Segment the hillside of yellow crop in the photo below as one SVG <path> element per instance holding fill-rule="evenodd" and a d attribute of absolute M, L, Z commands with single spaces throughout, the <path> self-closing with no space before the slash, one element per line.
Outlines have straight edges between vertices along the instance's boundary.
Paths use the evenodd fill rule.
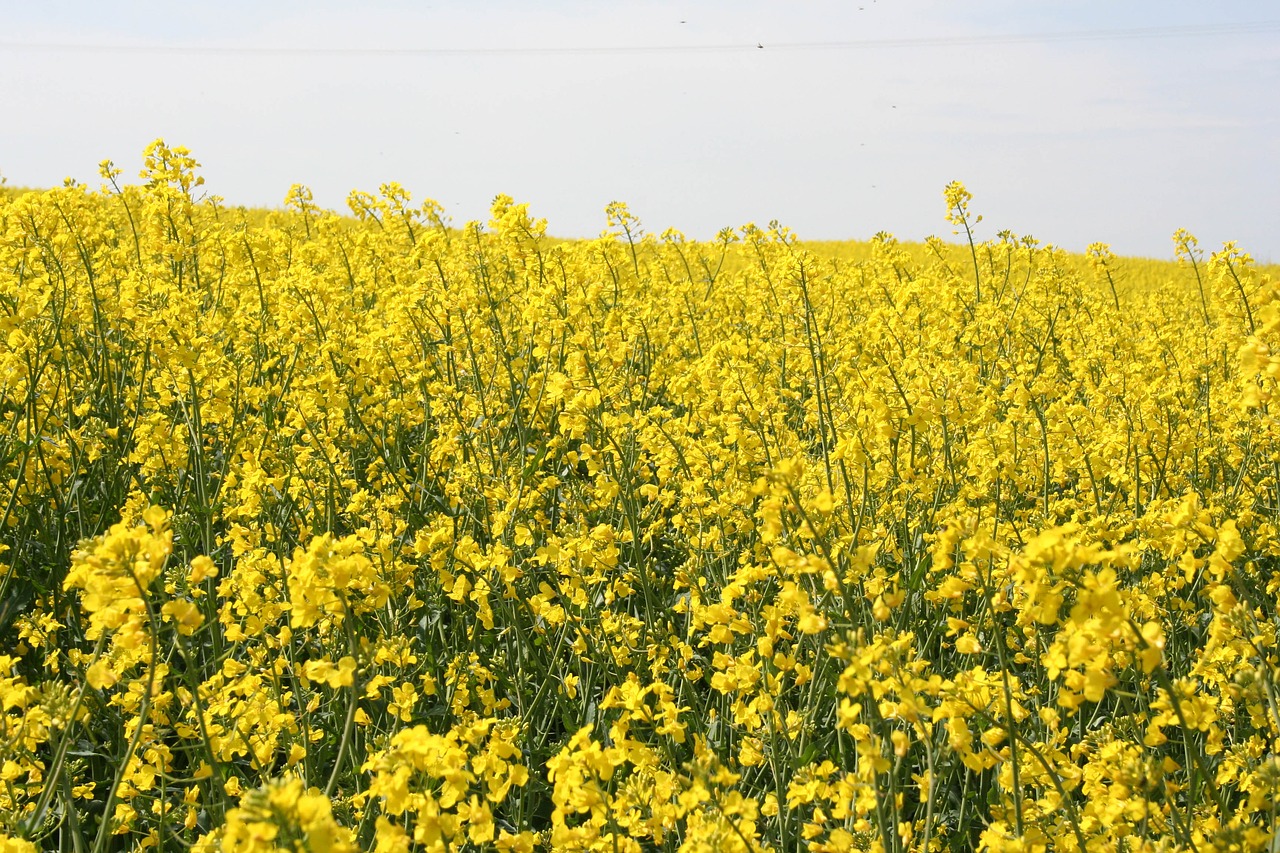
<path fill-rule="evenodd" d="M 1233 244 L 1211 253 L 1179 231 L 1176 264 L 1117 258 L 1101 243 L 1080 257 L 1010 234 L 972 243 L 970 197 L 958 183 L 946 188 L 941 227 L 961 242 L 808 244 L 780 226 L 747 226 L 705 243 L 649 232 L 619 203 L 599 240 L 554 241 L 526 205 L 499 196 L 488 223 L 448 229 L 439 206 L 392 184 L 350 197 L 350 216 L 322 210 L 297 186 L 282 211 L 243 213 L 207 198 L 190 152 L 153 143 L 138 185 L 104 163 L 104 184 L 0 196 L 0 850 L 421 851 L 1268 850 L 1280 800 L 1278 648 L 1280 427 L 1270 411 L 1280 375 L 1280 281 Z"/>

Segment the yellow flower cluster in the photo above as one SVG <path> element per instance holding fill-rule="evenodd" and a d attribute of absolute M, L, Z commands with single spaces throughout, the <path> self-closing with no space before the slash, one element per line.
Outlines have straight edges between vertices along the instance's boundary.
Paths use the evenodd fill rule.
<path fill-rule="evenodd" d="M 350 195 L 348 216 L 323 210 L 298 186 L 278 212 L 235 210 L 206 194 L 191 152 L 154 142 L 137 185 L 106 162 L 103 184 L 0 196 L 0 850 L 409 851 L 1180 851 L 1272 849 L 1280 816 L 1280 306 L 1280 276 L 1230 244 L 1208 257 L 1180 230 L 1172 263 L 1120 259 L 1100 243 L 1080 257 L 1006 231 L 979 243 L 968 190 L 947 186 L 945 219 L 960 242 L 809 244 L 778 224 L 727 229 L 707 243 L 647 232 L 622 203 L 610 205 L 598 240 L 556 241 L 526 205 L 498 196 L 489 221 L 458 226 L 396 184 Z"/>
<path fill-rule="evenodd" d="M 503 802 L 514 787 L 524 786 L 529 779 L 528 768 L 512 761 L 522 754 L 514 742 L 518 731 L 512 724 L 502 724 L 490 718 L 459 726 L 442 735 L 433 734 L 425 724 L 398 731 L 386 749 L 371 756 L 365 767 L 373 773 L 365 798 L 377 797 L 383 814 L 378 820 L 376 832 L 379 851 L 407 851 L 414 848 L 439 853 L 470 843 L 477 845 L 493 843 L 500 850 L 533 850 L 533 834 L 527 831 L 516 834 L 496 829 L 491 805 Z"/>
<path fill-rule="evenodd" d="M 301 780 L 293 778 L 286 780 L 274 780 L 263 787 L 245 794 L 239 806 L 227 812 L 225 825 L 218 831 L 202 838 L 193 848 L 198 853 L 221 851 L 240 853 L 259 851 L 290 853 L 309 851 L 316 853 L 355 853 L 358 849 L 352 841 L 350 831 L 336 823 L 332 815 L 330 799 L 317 788 L 304 790 Z"/>

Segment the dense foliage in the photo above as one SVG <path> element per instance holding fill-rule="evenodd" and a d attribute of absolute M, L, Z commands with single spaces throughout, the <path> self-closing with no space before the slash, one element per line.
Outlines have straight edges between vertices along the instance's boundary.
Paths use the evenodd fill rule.
<path fill-rule="evenodd" d="M 1006 233 L 978 244 L 964 188 L 946 188 L 947 218 L 964 242 L 907 247 L 882 234 L 851 258 L 800 243 L 786 228 L 745 226 L 706 244 L 647 234 L 622 204 L 608 208 L 609 230 L 596 241 L 552 241 L 524 206 L 500 196 L 487 226 L 448 227 L 437 204 L 414 206 L 399 185 L 350 196 L 351 217 L 322 211 L 297 187 L 280 213 L 246 214 L 203 196 L 191 155 L 158 142 L 146 150 L 142 185 L 73 186 L 0 198 L 0 850 L 753 850 L 1254 850 L 1273 843 L 1280 793 L 1277 621 L 1280 429 L 1270 409 L 1280 375 L 1280 285 L 1232 245 L 1206 259 L 1188 233 L 1175 234 L 1180 264 L 1119 260 L 1100 244 L 1082 258 Z"/>

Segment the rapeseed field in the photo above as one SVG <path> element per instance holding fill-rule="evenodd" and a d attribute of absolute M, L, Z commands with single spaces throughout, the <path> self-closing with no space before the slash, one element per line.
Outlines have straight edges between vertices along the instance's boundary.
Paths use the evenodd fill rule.
<path fill-rule="evenodd" d="M 279 212 L 245 213 L 206 195 L 190 152 L 153 143 L 138 185 L 106 162 L 101 190 L 72 185 L 0 199 L 0 850 L 385 851 L 1185 851 L 1275 849 L 1280 790 L 1280 527 L 1280 280 L 1234 245 L 1203 251 L 1189 233 L 1174 235 L 1178 263 L 1118 259 L 1101 243 L 1081 257 L 1008 232 L 979 243 L 966 189 L 949 185 L 937 213 L 948 242 L 809 245 L 781 225 L 726 230 L 709 243 L 647 232 L 623 204 L 611 205 L 599 240 L 555 241 L 527 206 L 499 196 L 488 223 L 456 227 L 396 184 L 350 195 L 347 217 L 323 210 L 298 186 Z"/>

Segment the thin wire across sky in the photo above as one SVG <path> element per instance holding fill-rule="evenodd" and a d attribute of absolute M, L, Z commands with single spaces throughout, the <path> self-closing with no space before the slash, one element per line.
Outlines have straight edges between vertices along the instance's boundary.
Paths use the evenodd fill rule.
<path fill-rule="evenodd" d="M 1248 23 L 1078 30 L 1072 31 L 812 42 L 768 42 L 684 45 L 455 47 L 385 48 L 345 47 L 285 47 L 48 42 L 0 42 L 0 51 L 21 52 L 53 52 L 262 56 L 337 57 L 408 57 L 508 55 L 599 55 L 673 53 L 677 54 L 743 52 L 765 49 L 775 51 L 809 51 L 828 50 L 847 51 L 912 48 L 941 48 L 1095 41 L 1164 39 L 1169 38 L 1243 37 L 1280 32 L 1280 21 L 1261 21 Z"/>

